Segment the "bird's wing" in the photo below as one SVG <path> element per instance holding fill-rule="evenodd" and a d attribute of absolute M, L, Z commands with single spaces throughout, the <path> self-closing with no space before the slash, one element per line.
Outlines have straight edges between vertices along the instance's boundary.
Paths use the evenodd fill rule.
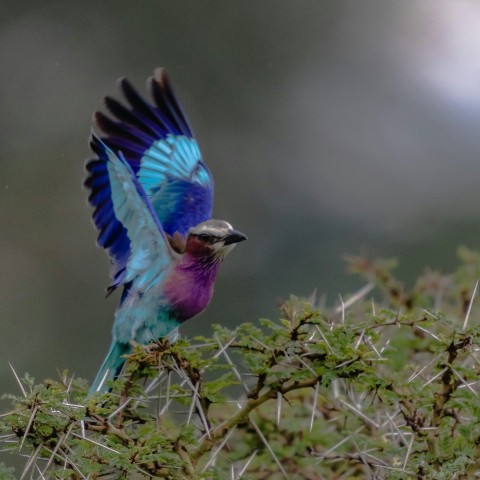
<path fill-rule="evenodd" d="M 108 251 L 112 265 L 111 274 L 113 281 L 112 288 L 128 283 L 134 278 L 148 270 L 152 270 L 152 274 L 158 273 L 173 261 L 175 254 L 170 247 L 164 231 L 143 188 L 137 179 L 128 163 L 123 158 L 121 152 L 118 156 L 93 134 L 90 146 L 99 157 L 87 163 L 88 175 L 84 185 L 90 190 L 89 201 L 94 208 L 93 220 L 99 232 L 98 243 Z"/>
<path fill-rule="evenodd" d="M 177 231 L 185 235 L 190 227 L 211 218 L 213 199 L 213 179 L 207 167 L 203 162 L 199 148 L 184 114 L 177 100 L 164 70 L 159 68 L 155 70 L 154 75 L 150 80 L 150 87 L 154 104 L 147 103 L 126 79 L 119 80 L 120 88 L 127 102 L 128 107 L 110 97 L 105 98 L 106 106 L 112 115 L 113 119 L 100 112 L 95 112 L 94 119 L 97 125 L 104 133 L 101 140 L 117 155 L 120 151 L 132 169 L 150 201 L 166 233 L 172 235 Z"/>

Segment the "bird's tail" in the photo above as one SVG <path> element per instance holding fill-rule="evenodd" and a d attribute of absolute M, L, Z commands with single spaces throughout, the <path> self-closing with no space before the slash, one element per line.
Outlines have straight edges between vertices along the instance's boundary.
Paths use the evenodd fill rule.
<path fill-rule="evenodd" d="M 130 352 L 131 348 L 130 344 L 119 343 L 113 340 L 109 351 L 89 391 L 88 396 L 92 396 L 95 392 L 104 393 L 108 388 L 106 385 L 108 381 L 116 379 L 120 373 L 125 361 L 122 357 Z"/>

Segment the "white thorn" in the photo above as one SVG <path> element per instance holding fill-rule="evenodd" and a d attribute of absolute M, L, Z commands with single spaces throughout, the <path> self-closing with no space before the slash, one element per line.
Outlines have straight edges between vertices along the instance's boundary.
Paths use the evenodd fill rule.
<path fill-rule="evenodd" d="M 314 399 L 312 409 L 312 413 L 310 421 L 310 426 L 309 431 L 312 432 L 317 405 L 319 390 L 319 382 L 317 382 L 316 385 L 314 395 Z"/>
<path fill-rule="evenodd" d="M 17 381 L 24 396 L 25 397 L 27 397 L 27 394 L 21 382 L 19 377 L 18 376 L 11 363 L 9 362 L 8 362 L 11 369 Z"/>
<path fill-rule="evenodd" d="M 280 425 L 281 414 L 282 404 L 282 396 L 281 392 L 277 392 L 277 399 L 276 403 L 277 411 L 277 427 L 281 426 Z"/>
<path fill-rule="evenodd" d="M 420 325 L 414 325 L 414 327 L 418 329 L 431 336 L 438 341 L 441 342 L 440 338 L 428 330 L 424 328 L 419 326 Z"/>
<path fill-rule="evenodd" d="M 431 383 L 436 379 L 442 375 L 448 368 L 448 367 L 443 368 L 440 372 L 425 383 L 422 387 L 423 388 Z"/>
<path fill-rule="evenodd" d="M 362 298 L 372 290 L 375 286 L 373 282 L 367 284 L 356 292 L 344 303 L 340 294 L 339 297 L 341 302 L 341 306 L 340 306 L 335 309 L 335 313 L 339 313 L 342 312 L 342 317 L 344 318 L 345 309 L 348 308 Z"/>
<path fill-rule="evenodd" d="M 407 464 L 411 451 L 415 436 L 413 433 L 409 444 L 407 450 L 405 458 L 403 465 L 402 470 L 405 471 Z"/>
<path fill-rule="evenodd" d="M 23 436 L 19 447 L 19 451 L 21 451 L 22 448 L 26 438 L 29 432 L 33 422 L 35 418 L 36 413 L 38 409 L 38 406 L 36 405 L 33 410 Z"/>
<path fill-rule="evenodd" d="M 342 399 L 339 399 L 340 402 L 348 408 L 354 412 L 360 417 L 364 419 L 367 423 L 369 423 L 378 429 L 379 425 L 378 424 L 358 409 L 352 405 Z"/>
<path fill-rule="evenodd" d="M 268 450 L 273 459 L 277 465 L 284 476 L 284 477 L 288 479 L 288 476 L 281 463 L 275 454 L 273 450 L 269 444 L 267 440 L 256 423 L 253 419 L 249 417 L 249 421 Z"/>
<path fill-rule="evenodd" d="M 330 344 L 329 343 L 327 339 L 318 325 L 315 325 L 316 330 L 317 330 L 325 343 L 328 349 L 333 353 L 334 351 Z"/>
<path fill-rule="evenodd" d="M 339 293 L 339 298 L 341 303 L 341 307 L 338 307 L 337 310 L 337 312 L 340 308 L 341 314 L 341 321 L 342 325 L 345 325 L 345 304 L 343 300 L 341 295 Z"/>
<path fill-rule="evenodd" d="M 252 453 L 243 467 L 239 473 L 235 480 L 240 480 L 242 476 L 246 471 L 248 467 L 253 460 L 257 454 L 257 450 L 255 449 Z"/>
<path fill-rule="evenodd" d="M 469 303 L 464 322 L 463 327 L 464 332 L 466 328 L 468 323 L 471 311 L 476 293 L 478 288 L 479 282 L 479 280 L 477 280 Z"/>
<path fill-rule="evenodd" d="M 223 448 L 226 443 L 235 430 L 236 427 L 229 431 L 229 432 L 222 441 L 219 446 L 215 449 L 210 458 L 203 468 L 202 473 L 206 471 L 214 461 Z"/>

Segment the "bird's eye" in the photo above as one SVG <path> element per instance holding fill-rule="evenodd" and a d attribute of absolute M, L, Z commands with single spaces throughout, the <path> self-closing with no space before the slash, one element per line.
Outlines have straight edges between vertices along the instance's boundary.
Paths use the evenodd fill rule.
<path fill-rule="evenodd" d="M 210 235 L 206 234 L 207 233 L 203 233 L 198 235 L 198 238 L 203 241 L 206 242 L 210 239 Z"/>

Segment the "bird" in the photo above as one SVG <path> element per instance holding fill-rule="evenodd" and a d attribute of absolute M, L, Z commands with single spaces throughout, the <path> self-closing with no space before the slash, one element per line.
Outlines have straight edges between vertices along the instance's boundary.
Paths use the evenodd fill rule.
<path fill-rule="evenodd" d="M 101 136 L 92 131 L 90 145 L 95 157 L 86 163 L 87 177 L 83 183 L 89 192 L 88 201 L 93 208 L 93 223 L 98 231 L 97 244 L 106 250 L 109 256 L 111 283 L 107 290 L 107 296 L 119 287 L 123 289 L 114 317 L 111 345 L 87 396 L 109 391 L 109 382 L 120 376 L 126 357 L 136 344 L 146 345 L 164 338 L 175 338 L 179 325 L 203 312 L 211 300 L 218 271 L 222 261 L 238 243 L 248 238 L 242 233 L 234 229 L 230 223 L 212 218 L 214 184 L 212 175 L 204 162 L 197 142 L 164 68 L 157 68 L 148 82 L 153 102 L 146 101 L 125 77 L 119 80 L 119 87 L 127 103 L 120 102 L 109 96 L 105 97 L 105 104 L 110 116 L 101 112 L 94 112 L 93 120 Z"/>

